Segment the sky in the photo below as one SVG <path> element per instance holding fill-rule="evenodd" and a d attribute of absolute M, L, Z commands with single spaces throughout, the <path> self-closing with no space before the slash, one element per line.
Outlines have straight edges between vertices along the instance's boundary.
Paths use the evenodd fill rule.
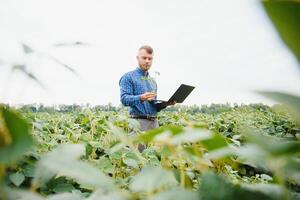
<path fill-rule="evenodd" d="M 262 90 L 282 91 L 300 95 L 300 74 L 297 61 L 281 41 L 265 13 L 259 1 L 251 0 L 230 0 L 222 1 L 200 0 L 153 0 L 149 1 L 143 0 L 90 0 L 86 1 L 62 0 L 0 0 L 0 102 L 15 104 L 41 103 L 46 104 L 84 104 L 89 103 L 93 105 L 107 104 L 120 105 L 118 80 L 124 73 L 137 67 L 136 55 L 139 47 L 145 44 L 151 45 L 154 49 L 154 61 L 150 71 L 158 83 L 158 98 L 167 100 L 182 83 L 192 85 L 196 87 L 189 97 L 184 101 L 184 105 L 220 103 L 258 103 L 273 104 L 274 102 L 255 93 L 255 91 Z M 28 71 L 32 72 L 42 83 L 46 87 L 43 88 L 19 71 L 12 71 L 11 66 L 16 64 L 25 64 Z M 72 67 L 78 75 L 74 74 L 65 68 L 49 59 L 47 55 L 52 56 Z M 59 43 L 72 43 L 79 41 L 89 44 L 80 46 L 54 46 Z M 21 43 L 27 44 L 35 51 L 31 54 L 24 54 Z M 159 72 L 159 76 L 154 73 Z"/>

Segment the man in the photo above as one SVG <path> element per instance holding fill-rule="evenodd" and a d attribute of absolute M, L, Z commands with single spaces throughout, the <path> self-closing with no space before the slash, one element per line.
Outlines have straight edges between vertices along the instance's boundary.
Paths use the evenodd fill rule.
<path fill-rule="evenodd" d="M 139 122 L 141 127 L 141 131 L 145 131 L 151 129 L 157 128 L 159 125 L 157 119 L 157 112 L 169 105 L 174 105 L 175 102 L 168 103 L 167 105 L 161 106 L 155 103 L 157 90 L 157 85 L 154 79 L 149 76 L 149 70 L 151 67 L 153 59 L 153 48 L 147 45 L 141 46 L 138 51 L 138 55 L 136 56 L 139 66 L 135 70 L 125 73 L 121 78 L 119 82 L 120 90 L 120 96 L 122 104 L 130 107 L 129 113 L 131 118 L 137 119 Z M 143 151 L 145 147 L 142 145 L 138 145 L 138 150 Z"/>

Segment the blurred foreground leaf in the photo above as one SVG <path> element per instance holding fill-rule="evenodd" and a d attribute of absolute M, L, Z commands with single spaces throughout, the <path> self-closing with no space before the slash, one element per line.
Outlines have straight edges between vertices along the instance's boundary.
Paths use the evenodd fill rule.
<path fill-rule="evenodd" d="M 203 200 L 231 200 L 236 199 L 251 200 L 255 199 L 256 200 L 280 200 L 285 199 L 283 189 L 276 185 L 265 184 L 255 185 L 235 185 L 226 180 L 224 177 L 215 174 L 211 172 L 208 172 L 203 175 L 202 180 L 200 191 L 201 196 Z"/>
<path fill-rule="evenodd" d="M 27 54 L 35 53 L 34 52 L 34 51 L 31 47 L 24 43 L 21 43 L 23 48 L 23 52 Z"/>
<path fill-rule="evenodd" d="M 70 43 L 72 42 L 69 43 L 57 43 L 53 45 L 57 47 L 72 46 L 89 46 L 89 44 L 84 42 L 78 41 L 74 42 Z"/>
<path fill-rule="evenodd" d="M 152 167 L 146 166 L 148 167 L 143 168 L 141 172 L 134 177 L 132 183 L 130 184 L 130 188 L 132 191 L 139 192 L 145 192 L 149 191 L 149 192 L 162 187 L 168 187 L 173 186 L 178 184 L 172 172 L 170 171 L 165 170 L 159 167 Z"/>
<path fill-rule="evenodd" d="M 78 73 L 74 70 L 76 69 L 74 69 L 68 65 L 64 63 L 55 57 L 50 55 L 46 55 L 49 59 L 62 66 L 71 72 L 75 75 L 78 76 Z"/>
<path fill-rule="evenodd" d="M 295 55 L 299 62 L 300 60 L 300 2 L 296 0 L 288 0 L 282 1 L 269 0 L 267 1 L 263 1 L 264 8 L 271 19 L 277 30 L 282 39 L 285 43 Z"/>
<path fill-rule="evenodd" d="M 59 174 L 65 176 L 70 177 L 74 179 L 79 183 L 86 187 L 99 188 L 106 190 L 111 190 L 115 188 L 111 179 L 103 174 L 100 170 L 93 166 L 87 163 L 78 160 L 85 152 L 84 146 L 79 144 L 66 144 L 58 147 L 56 149 L 42 157 L 37 166 L 36 171 L 34 182 L 34 186 L 42 186 L 51 178 L 56 174 Z"/>
<path fill-rule="evenodd" d="M 195 192 L 187 190 L 185 190 L 181 188 L 176 188 L 176 187 L 174 188 L 160 193 L 149 199 L 152 200 L 187 200 L 199 200 L 199 195 Z"/>
<path fill-rule="evenodd" d="M 29 132 L 29 127 L 26 121 L 17 113 L 7 108 L 1 107 L 0 105 L 0 119 L 3 118 L 3 121 L 1 120 L 3 124 L 0 124 L 0 132 L 1 136 L 2 134 L 10 137 L 10 143 L 6 145 L 2 148 L 0 150 L 0 164 L 11 163 L 15 161 L 21 157 L 26 151 L 28 151 L 33 144 L 33 140 Z"/>
<path fill-rule="evenodd" d="M 46 89 L 46 87 L 44 85 L 32 72 L 28 71 L 26 65 L 14 65 L 12 68 L 12 70 L 18 70 L 25 74 L 26 76 L 34 81 L 41 87 L 44 89 Z"/>

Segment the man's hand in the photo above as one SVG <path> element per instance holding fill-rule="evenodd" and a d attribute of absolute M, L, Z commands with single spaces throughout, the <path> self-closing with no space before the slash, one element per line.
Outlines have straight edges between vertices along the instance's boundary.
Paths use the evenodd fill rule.
<path fill-rule="evenodd" d="M 166 104 L 169 105 L 167 106 L 174 105 L 178 102 L 174 101 L 171 101 Z"/>
<path fill-rule="evenodd" d="M 152 92 L 147 92 L 143 94 L 140 96 L 141 101 L 149 101 L 153 100 L 156 95 L 156 93 Z"/>

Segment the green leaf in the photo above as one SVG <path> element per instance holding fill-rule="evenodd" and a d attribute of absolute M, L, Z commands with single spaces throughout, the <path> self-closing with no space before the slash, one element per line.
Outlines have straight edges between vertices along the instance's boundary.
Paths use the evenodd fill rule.
<path fill-rule="evenodd" d="M 228 144 L 226 140 L 226 138 L 221 135 L 217 133 L 215 133 L 209 138 L 201 141 L 201 142 L 206 148 L 206 149 L 210 151 L 226 147 L 228 146 Z"/>
<path fill-rule="evenodd" d="M 102 172 L 107 173 L 113 173 L 115 168 L 114 167 L 114 166 L 109 158 L 105 157 L 101 157 L 98 161 L 97 164 L 99 168 L 100 168 Z"/>
<path fill-rule="evenodd" d="M 54 174 L 58 174 L 73 178 L 79 183 L 88 186 L 95 188 L 101 188 L 105 190 L 110 190 L 115 189 L 112 180 L 108 177 L 103 174 L 100 170 L 93 166 L 84 162 L 78 160 L 80 156 L 84 155 L 85 152 L 84 145 L 76 144 L 64 144 L 66 145 L 61 145 L 41 158 L 37 165 L 34 183 L 35 186 L 43 185 L 51 178 L 52 178 Z"/>
<path fill-rule="evenodd" d="M 288 162 L 284 168 L 283 168 L 285 176 L 288 177 L 289 180 L 291 180 L 299 185 L 300 185 L 300 159 L 294 158 L 292 158 L 288 160 Z"/>
<path fill-rule="evenodd" d="M 233 184 L 228 181 L 223 177 L 215 174 L 211 172 L 206 172 L 202 177 L 202 183 L 200 189 L 200 193 L 203 200 L 231 200 L 236 199 L 251 200 L 255 199 L 256 200 L 278 200 L 285 199 L 283 189 L 275 184 L 275 186 L 262 184 L 258 186 L 243 185 L 243 186 Z M 264 190 L 266 191 L 261 191 Z"/>
<path fill-rule="evenodd" d="M 300 60 L 300 6 L 300 2 L 295 0 L 275 1 L 267 0 L 269 1 L 263 1 L 264 8 L 271 19 L 279 34 L 282 39 L 285 43 L 295 55 L 299 62 Z"/>
<path fill-rule="evenodd" d="M 267 135 L 263 135 L 259 132 L 252 130 L 253 131 L 248 131 L 244 133 L 243 134 L 248 142 L 253 143 L 257 145 L 262 149 L 271 154 L 274 156 L 284 156 L 291 155 L 295 154 L 300 151 L 300 141 L 288 141 L 284 139 L 272 136 Z"/>
<path fill-rule="evenodd" d="M 279 200 L 284 199 L 284 195 L 285 191 L 281 186 L 274 184 L 266 184 L 261 183 L 257 184 L 242 184 L 242 189 L 247 190 L 253 192 L 260 193 L 265 195 L 268 196 L 269 199 Z"/>
<path fill-rule="evenodd" d="M 19 172 L 11 174 L 9 176 L 10 181 L 16 186 L 18 187 L 24 182 L 25 178 L 24 174 Z"/>
<path fill-rule="evenodd" d="M 53 195 L 47 198 L 46 200 L 82 200 L 82 198 L 75 194 L 68 193 L 65 193 L 61 194 Z"/>
<path fill-rule="evenodd" d="M 7 163 L 11 163 L 17 160 L 22 157 L 22 155 L 26 152 L 31 148 L 33 144 L 33 140 L 31 136 L 29 131 L 29 127 L 27 123 L 18 113 L 7 108 L 4 108 L 0 106 L 0 120 L 2 116 L 4 120 L 4 124 L 5 128 L 4 131 L 7 131 L 9 136 L 11 137 L 11 144 L 8 145 L 0 149 L 0 164 Z"/>
<path fill-rule="evenodd" d="M 170 125 L 168 126 L 160 127 L 156 129 L 152 129 L 143 134 L 138 135 L 136 141 L 137 139 L 138 143 L 140 142 L 151 142 L 156 136 L 161 134 L 165 132 L 169 132 L 173 135 L 176 135 L 182 132 L 183 130 L 183 128 L 178 126 Z"/>
<path fill-rule="evenodd" d="M 271 158 L 270 154 L 259 146 L 255 144 L 250 144 L 252 143 L 244 145 L 243 146 L 238 148 L 234 150 L 233 154 L 237 155 L 238 157 L 238 161 L 256 168 L 258 167 L 262 168 L 266 168 L 267 166 L 267 158 Z"/>
<path fill-rule="evenodd" d="M 33 164 L 29 164 L 25 166 L 23 170 L 25 177 L 33 178 L 34 176 L 34 172 L 35 168 Z"/>
<path fill-rule="evenodd" d="M 140 161 L 138 157 L 135 153 L 131 152 L 128 152 L 124 154 L 123 157 L 123 162 L 128 166 L 132 167 L 137 168 L 140 162 Z"/>
<path fill-rule="evenodd" d="M 118 137 L 119 140 L 124 144 L 128 144 L 130 139 L 128 135 L 124 132 L 124 130 L 119 127 L 118 127 L 114 125 L 110 122 L 107 122 L 108 127 L 110 132 L 117 137 Z"/>
<path fill-rule="evenodd" d="M 235 154 L 234 151 L 235 153 L 235 148 L 232 147 L 232 146 L 228 146 L 224 148 L 221 148 L 207 152 L 209 153 L 204 156 L 208 159 L 214 159 L 227 158 Z"/>
<path fill-rule="evenodd" d="M 127 145 L 121 142 L 114 144 L 111 148 L 106 151 L 109 156 L 110 154 L 110 157 L 117 159 L 119 159 L 115 157 L 117 157 L 121 158 L 121 154 L 120 156 L 121 152 L 120 154 L 122 148 L 126 146 Z"/>
<path fill-rule="evenodd" d="M 182 143 L 191 142 L 195 142 L 208 139 L 212 137 L 212 133 L 210 131 L 206 130 L 199 130 L 195 129 L 193 130 L 186 130 L 181 133 L 176 135 L 171 139 L 171 143 L 174 145 L 177 145 Z"/>
<path fill-rule="evenodd" d="M 47 186 L 46 184 L 47 189 L 52 190 L 58 185 L 63 185 L 61 184 L 69 183 L 68 178 L 67 178 L 63 176 L 58 176 L 60 177 L 55 177 L 51 179 L 47 182 Z"/>
<path fill-rule="evenodd" d="M 144 167 L 141 172 L 134 177 L 133 176 L 133 180 L 130 185 L 130 189 L 135 192 L 144 192 L 149 191 L 149 192 L 162 187 L 168 187 L 173 186 L 178 184 L 172 172 L 171 171 L 163 170 L 162 168 L 158 167 Z"/>
<path fill-rule="evenodd" d="M 169 148 L 171 147 L 169 147 L 165 145 L 164 144 L 162 151 L 161 150 L 161 155 L 167 157 L 171 155 L 172 155 L 172 150 Z"/>
<path fill-rule="evenodd" d="M 187 188 L 191 189 L 193 188 L 193 184 L 192 179 L 188 176 L 187 172 L 188 173 L 191 175 L 194 173 L 185 171 L 184 174 L 183 178 L 184 180 L 183 179 L 184 183 L 184 187 Z M 180 170 L 178 169 L 174 169 L 173 172 L 176 180 L 181 183 L 182 182 L 181 178 L 182 180 L 182 175 Z"/>
<path fill-rule="evenodd" d="M 152 148 L 148 148 L 146 149 L 142 152 L 142 156 L 147 159 L 149 165 L 153 166 L 157 166 L 160 165 L 160 162 L 157 156 L 156 155 L 155 150 L 151 149 Z"/>
<path fill-rule="evenodd" d="M 75 189 L 73 185 L 68 183 L 63 183 L 55 185 L 55 187 L 53 189 L 54 192 L 57 193 L 70 192 Z"/>
<path fill-rule="evenodd" d="M 22 190 L 18 189 L 4 188 L 4 192 L 6 196 L 3 199 L 23 200 L 44 200 L 46 199 L 36 193 L 30 192 L 31 191 Z M 0 196 L 1 198 L 3 197 L 3 193 L 1 194 L 0 192 Z"/>
<path fill-rule="evenodd" d="M 173 199 L 180 200 L 196 200 L 200 199 L 199 196 L 200 195 L 196 192 L 191 191 L 182 189 L 183 188 L 173 188 L 173 189 L 158 193 L 158 194 L 151 198 L 149 199 L 152 200 L 175 200 Z"/>

